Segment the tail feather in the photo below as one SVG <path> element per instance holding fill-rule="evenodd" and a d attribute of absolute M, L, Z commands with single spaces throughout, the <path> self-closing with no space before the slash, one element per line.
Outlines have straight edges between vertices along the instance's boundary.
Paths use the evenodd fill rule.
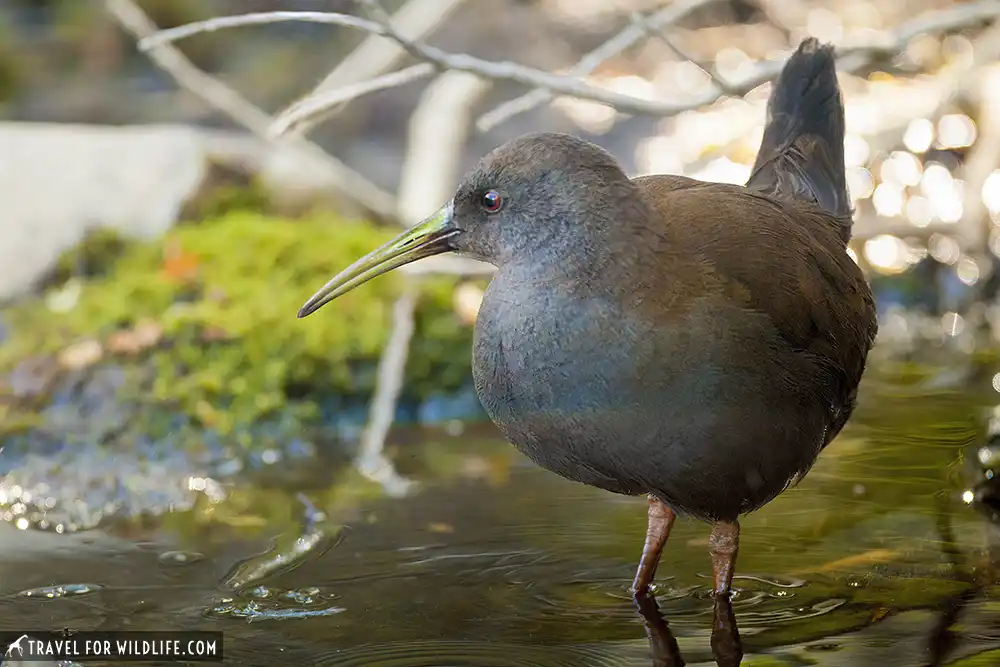
<path fill-rule="evenodd" d="M 813 202 L 840 220 L 840 234 L 845 243 L 850 239 L 852 210 L 847 190 L 844 157 L 845 120 L 843 103 L 836 72 L 834 51 L 831 45 L 822 45 L 814 38 L 805 39 L 785 65 L 774 85 L 768 104 L 767 122 L 761 146 L 747 187 L 779 198 Z"/>

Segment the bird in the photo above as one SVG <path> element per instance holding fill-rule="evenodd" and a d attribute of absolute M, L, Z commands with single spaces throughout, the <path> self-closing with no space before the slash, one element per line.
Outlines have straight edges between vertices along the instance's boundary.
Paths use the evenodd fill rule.
<path fill-rule="evenodd" d="M 537 465 L 566 478 L 618 494 L 647 497 L 647 531 L 631 589 L 634 599 L 655 594 L 652 581 L 677 516 L 708 522 L 714 597 L 731 597 L 742 516 L 759 509 L 801 480 L 848 421 L 878 328 L 874 301 L 864 274 L 849 252 L 853 215 L 844 165 L 845 114 L 833 46 L 807 37 L 793 52 L 772 84 L 760 148 L 745 185 L 710 182 L 672 174 L 628 176 L 609 151 L 570 134 L 539 132 L 519 136 L 490 151 L 467 173 L 451 199 L 435 213 L 343 270 L 306 302 L 297 315 L 302 318 L 380 274 L 425 257 L 452 251 L 496 266 L 482 299 L 472 341 L 472 378 L 483 408 L 507 440 Z"/>

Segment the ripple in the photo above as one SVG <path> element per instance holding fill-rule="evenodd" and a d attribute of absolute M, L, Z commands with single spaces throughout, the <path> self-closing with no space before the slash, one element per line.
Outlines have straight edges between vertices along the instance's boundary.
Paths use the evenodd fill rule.
<path fill-rule="evenodd" d="M 580 563 L 543 550 L 491 550 L 479 552 L 428 551 L 414 550 L 399 570 L 430 577 L 447 577 L 449 584 L 474 585 L 486 579 L 491 585 L 506 584 L 505 604 L 493 612 L 518 625 L 531 621 L 540 627 L 607 626 L 635 623 L 635 611 L 629 588 L 633 573 L 633 564 L 616 562 L 581 567 Z M 808 582 L 799 578 L 766 574 L 744 574 L 734 578 L 733 608 L 741 621 L 764 628 L 831 613 L 846 602 L 823 585 L 809 586 Z M 664 615 L 676 626 L 700 627 L 712 616 L 714 604 L 709 577 L 699 575 L 695 582 L 660 576 L 654 587 L 654 593 Z"/>
<path fill-rule="evenodd" d="M 784 589 L 800 588 L 806 585 L 806 581 L 802 579 L 789 577 L 773 577 L 775 576 L 766 577 L 754 575 L 740 575 L 738 574 L 733 577 L 734 582 L 746 581 L 750 581 L 772 587 Z"/>
<path fill-rule="evenodd" d="M 556 648 L 496 643 L 482 643 L 467 641 L 423 641 L 365 646 L 351 649 L 344 649 L 318 656 L 312 663 L 316 667 L 426 667 L 430 665 L 447 665 L 451 667 L 481 667 L 486 664 L 492 667 L 619 667 L 621 663 L 620 656 L 606 654 L 598 649 L 581 646 Z"/>
<path fill-rule="evenodd" d="M 18 597 L 34 599 L 53 599 L 86 596 L 99 590 L 103 587 L 96 584 L 66 584 L 64 585 L 49 586 L 23 590 L 17 593 Z"/>
<path fill-rule="evenodd" d="M 817 617 L 830 613 L 846 604 L 847 600 L 840 598 L 817 601 L 811 604 L 788 607 L 746 612 L 740 615 L 739 619 L 740 623 L 769 625 Z"/>

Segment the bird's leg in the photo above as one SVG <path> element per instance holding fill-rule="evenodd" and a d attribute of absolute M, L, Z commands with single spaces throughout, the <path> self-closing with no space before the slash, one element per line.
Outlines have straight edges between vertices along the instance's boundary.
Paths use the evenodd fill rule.
<path fill-rule="evenodd" d="M 709 539 L 709 549 L 712 561 L 714 578 L 714 592 L 716 596 L 729 596 L 739 547 L 739 521 L 719 521 L 714 526 Z"/>
<path fill-rule="evenodd" d="M 662 550 L 669 536 L 673 524 L 676 518 L 674 511 L 652 495 L 648 495 L 648 520 L 646 536 L 642 554 L 632 587 L 633 595 L 637 597 L 647 595 L 661 556 Z"/>

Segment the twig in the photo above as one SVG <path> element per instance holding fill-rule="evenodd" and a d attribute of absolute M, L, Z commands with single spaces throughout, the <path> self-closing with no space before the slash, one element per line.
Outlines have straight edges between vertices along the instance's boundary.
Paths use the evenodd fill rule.
<path fill-rule="evenodd" d="M 483 60 L 467 54 L 454 54 L 407 39 L 389 25 L 344 14 L 316 12 L 268 12 L 215 18 L 163 31 L 140 41 L 140 47 L 146 49 L 204 32 L 240 26 L 293 21 L 317 22 L 354 28 L 391 38 L 418 58 L 444 69 L 469 72 L 488 79 L 513 81 L 559 94 L 604 103 L 624 113 L 654 116 L 670 116 L 707 105 L 720 99 L 724 93 L 715 88 L 682 102 L 670 102 L 647 100 L 599 88 L 572 77 L 556 75 L 514 63 Z M 1000 13 L 1000 0 L 984 0 L 926 14 L 912 21 L 901 24 L 872 43 L 857 45 L 841 52 L 838 59 L 842 70 L 853 71 L 867 65 L 879 56 L 901 50 L 910 39 L 921 33 L 952 30 L 994 18 Z M 729 85 L 733 94 L 745 94 L 754 88 L 771 80 L 779 73 L 784 63 L 777 61 L 758 63 L 756 74 Z M 683 0 L 685 5 L 702 4 L 705 0 Z M 635 30 L 642 34 L 643 30 L 636 25 Z"/>
<path fill-rule="evenodd" d="M 845 59 L 840 64 L 842 70 L 851 72 L 864 67 L 879 55 L 888 51 L 899 50 L 915 36 L 925 32 L 947 32 L 996 17 L 1000 12 L 1000 3 L 995 0 L 985 0 L 926 14 L 912 21 L 901 24 L 877 44 L 856 47 L 849 53 L 837 54 Z M 652 30 L 660 30 L 676 22 L 705 3 L 692 2 L 686 3 L 682 0 L 646 18 L 640 23 L 633 23 L 615 37 L 588 54 L 569 72 L 569 76 L 584 76 L 595 70 L 601 63 L 633 45 Z M 774 78 L 785 64 L 781 61 L 757 65 L 757 74 L 737 83 L 728 83 L 724 88 L 716 84 L 716 89 L 686 103 L 670 105 L 659 115 L 670 116 L 701 107 L 716 101 L 724 95 L 743 95 Z M 509 101 L 482 115 L 476 123 L 479 131 L 487 131 L 517 115 L 531 110 L 553 99 L 553 90 L 540 87 L 522 96 Z M 618 111 L 630 111 L 616 105 Z"/>
<path fill-rule="evenodd" d="M 404 69 L 369 80 L 331 89 L 302 99 L 289 107 L 280 114 L 271 126 L 269 132 L 273 138 L 291 134 L 301 135 L 320 122 L 329 114 L 345 103 L 375 92 L 404 85 L 429 76 L 437 71 L 436 67 L 429 63 L 420 63 Z"/>
<path fill-rule="evenodd" d="M 616 35 L 583 56 L 578 63 L 567 72 L 568 77 L 583 77 L 592 73 L 606 61 L 616 56 L 646 38 L 650 31 L 662 31 L 701 7 L 709 4 L 714 0 L 679 0 L 645 18 L 640 25 L 633 21 Z M 479 130 L 485 132 L 517 115 L 524 113 L 552 100 L 554 96 L 550 90 L 537 89 L 504 103 L 484 114 L 478 119 L 476 125 Z"/>
<path fill-rule="evenodd" d="M 414 331 L 414 317 L 417 301 L 416 289 L 408 285 L 394 304 L 392 328 L 378 365 L 376 386 L 369 413 L 369 419 L 362 436 L 360 449 L 357 459 L 357 467 L 363 475 L 383 485 L 389 495 L 396 497 L 405 495 L 411 487 L 411 482 L 400 476 L 393 465 L 383 454 L 384 443 L 394 419 L 398 396 L 402 388 L 409 343 Z"/>
<path fill-rule="evenodd" d="M 673 115 L 689 108 L 696 108 L 716 100 L 719 96 L 716 91 L 684 104 L 658 102 L 634 97 L 599 88 L 574 78 L 556 75 L 510 62 L 487 61 L 467 54 L 452 54 L 437 48 L 409 41 L 389 25 L 349 15 L 334 13 L 280 11 L 218 17 L 169 29 L 140 41 L 140 49 L 149 49 L 198 34 L 236 27 L 295 21 L 315 22 L 359 29 L 394 39 L 414 56 L 447 70 L 464 71 L 495 80 L 508 80 L 536 87 L 545 88 L 555 93 L 597 101 L 614 107 L 622 112 L 658 116 Z"/>
<path fill-rule="evenodd" d="M 210 106 L 224 113 L 259 137 L 266 140 L 270 138 L 269 129 L 273 122 L 272 118 L 230 87 L 199 69 L 177 49 L 169 44 L 163 43 L 147 49 L 150 60 L 174 78 L 181 87 L 196 95 Z M 383 219 L 394 219 L 396 211 L 394 198 L 311 142 L 296 139 L 290 144 L 327 169 L 334 185 L 342 195 L 357 203 L 374 215 Z M 157 33 L 157 27 L 133 0 L 106 0 L 107 10 L 125 29 L 141 41 Z"/>
<path fill-rule="evenodd" d="M 632 16 L 632 21 L 644 29 L 647 33 L 663 42 L 666 46 L 672 50 L 677 57 L 694 64 L 709 76 L 715 86 L 726 95 L 733 95 L 729 83 L 720 77 L 713 67 L 701 62 L 680 46 L 672 36 L 660 30 L 650 27 L 645 17 L 637 13 Z"/>
<path fill-rule="evenodd" d="M 336 65 L 330 73 L 310 92 L 292 106 L 297 107 L 313 97 L 335 96 L 337 89 L 353 87 L 368 79 L 379 80 L 381 75 L 391 69 L 408 53 L 392 40 L 376 35 L 369 35 L 362 43 Z M 392 21 L 406 37 L 412 40 L 421 40 L 431 33 L 466 0 L 410 0 L 392 15 Z M 331 105 L 329 110 L 320 115 L 304 120 L 289 128 L 288 134 L 305 134 L 318 124 L 339 112 L 349 99 L 338 105 Z M 278 114 L 279 124 L 292 107 Z"/>

